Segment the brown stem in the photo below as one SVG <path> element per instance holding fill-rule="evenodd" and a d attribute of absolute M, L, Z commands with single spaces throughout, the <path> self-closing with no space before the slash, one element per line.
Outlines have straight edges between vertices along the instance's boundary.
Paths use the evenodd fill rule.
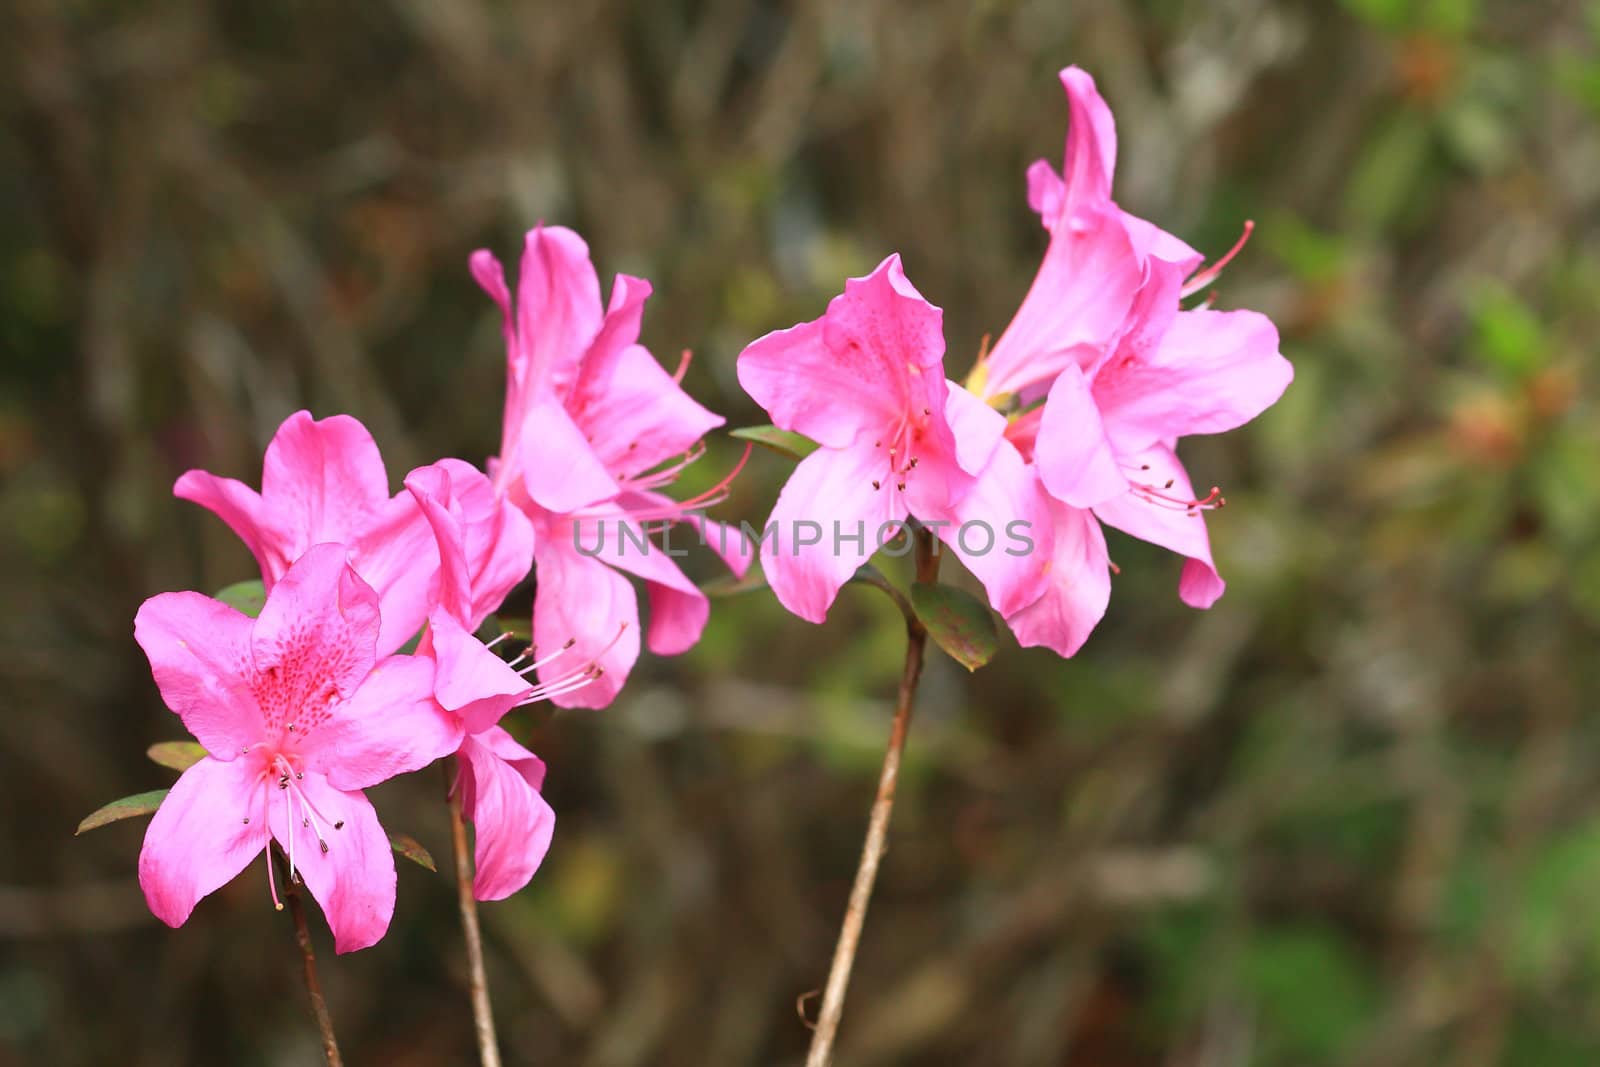
<path fill-rule="evenodd" d="M 840 1021 L 853 964 L 880 861 L 884 852 L 899 770 L 925 654 L 927 632 L 915 615 L 902 608 L 906 615 L 907 648 L 894 717 L 864 845 L 831 965 L 805 1067 L 828 1067 L 833 1044 Z M 919 582 L 935 582 L 940 561 L 936 543 L 930 530 L 916 529 L 916 577 Z"/>
<path fill-rule="evenodd" d="M 468 953 L 470 993 L 473 1011 L 475 1031 L 482 1067 L 501 1067 L 501 1063 L 490 1000 L 476 900 L 473 894 L 473 869 L 461 807 L 461 789 L 452 786 L 449 793 L 453 847 L 460 915 Z M 458 759 L 457 776 L 461 772 Z"/>
<path fill-rule="evenodd" d="M 312 1013 L 320 1033 L 324 1053 L 328 1067 L 342 1067 L 343 1062 L 337 1043 L 330 1014 L 319 980 L 313 947 L 300 894 L 293 877 L 286 877 L 284 894 L 295 928 L 296 940 L 302 956 L 304 980 L 309 995 Z"/>

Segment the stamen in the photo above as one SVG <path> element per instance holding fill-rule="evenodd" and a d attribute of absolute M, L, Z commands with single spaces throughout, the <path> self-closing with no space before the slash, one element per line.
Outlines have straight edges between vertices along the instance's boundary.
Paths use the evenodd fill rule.
<path fill-rule="evenodd" d="M 1187 297 L 1211 284 L 1225 267 L 1239 252 L 1247 242 L 1253 231 L 1255 225 L 1253 220 L 1246 220 L 1240 237 L 1228 252 L 1210 267 L 1199 270 L 1189 278 L 1180 291 L 1180 297 Z"/>
<path fill-rule="evenodd" d="M 505 640 L 513 636 L 513 632 L 505 631 L 485 644 L 485 647 L 491 649 Z"/>
<path fill-rule="evenodd" d="M 682 352 L 679 364 L 673 375 L 674 381 L 681 384 L 689 368 L 692 358 L 692 351 L 686 348 Z"/>

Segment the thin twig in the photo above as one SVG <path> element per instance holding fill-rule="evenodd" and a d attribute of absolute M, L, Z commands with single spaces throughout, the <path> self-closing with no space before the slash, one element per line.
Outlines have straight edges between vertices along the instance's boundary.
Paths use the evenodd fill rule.
<path fill-rule="evenodd" d="M 907 611 L 907 648 L 891 732 L 871 813 L 867 835 L 834 954 L 807 1060 L 807 1067 L 827 1067 L 841 1016 L 854 960 L 880 861 L 884 852 L 899 770 L 924 660 L 927 632 L 915 615 Z M 938 548 L 931 531 L 921 527 L 915 531 L 917 581 L 935 582 L 939 564 Z"/>
<path fill-rule="evenodd" d="M 452 786 L 449 791 L 453 847 L 460 915 L 468 956 L 470 990 L 476 1035 L 482 1067 L 500 1067 L 501 1063 L 490 1000 L 476 900 L 473 894 L 473 869 L 461 807 L 461 789 Z"/>
<path fill-rule="evenodd" d="M 312 1013 L 320 1033 L 324 1053 L 328 1067 L 342 1067 L 343 1062 L 337 1043 L 329 1010 L 320 984 L 313 947 L 299 890 L 293 877 L 284 877 L 284 895 L 294 924 L 296 940 L 302 956 L 304 980 L 309 995 Z M 274 856 L 273 862 L 278 862 L 278 857 Z"/>

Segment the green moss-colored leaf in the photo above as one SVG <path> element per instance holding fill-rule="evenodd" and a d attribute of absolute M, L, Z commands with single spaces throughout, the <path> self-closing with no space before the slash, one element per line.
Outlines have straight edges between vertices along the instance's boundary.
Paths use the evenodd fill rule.
<path fill-rule="evenodd" d="M 75 831 L 75 835 L 121 820 L 155 813 L 169 791 L 161 789 L 124 797 L 105 805 L 82 820 Z"/>
<path fill-rule="evenodd" d="M 911 604 L 930 635 L 940 647 L 970 671 L 985 665 L 993 656 L 998 646 L 998 636 L 993 617 L 986 605 L 964 590 L 941 584 L 915 583 L 911 589 Z"/>
<path fill-rule="evenodd" d="M 258 616 L 265 603 L 266 595 L 263 584 L 260 580 L 250 580 L 231 584 L 214 594 L 214 598 L 253 618 Z"/>
<path fill-rule="evenodd" d="M 430 852 L 414 838 L 402 833 L 389 833 L 388 837 L 393 851 L 403 857 L 430 871 L 437 872 L 437 866 Z"/>
<path fill-rule="evenodd" d="M 730 436 L 759 445 L 777 453 L 796 459 L 803 459 L 819 447 L 817 443 L 799 434 L 783 430 L 771 425 L 738 428 L 730 431 Z"/>
<path fill-rule="evenodd" d="M 147 756 L 154 762 L 162 766 L 182 772 L 209 755 L 199 743 L 182 741 L 154 743 L 147 750 Z"/>

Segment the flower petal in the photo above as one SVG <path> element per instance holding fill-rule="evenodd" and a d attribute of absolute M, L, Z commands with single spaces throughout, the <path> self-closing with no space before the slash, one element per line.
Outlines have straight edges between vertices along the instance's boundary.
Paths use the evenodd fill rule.
<path fill-rule="evenodd" d="M 1091 512 L 1052 501 L 1051 511 L 1053 539 L 1044 549 L 1049 552 L 1051 565 L 1045 590 L 1037 600 L 1007 618 L 1007 622 L 1022 647 L 1044 646 L 1064 657 L 1070 657 L 1080 649 L 1107 609 L 1111 586 L 1108 554 L 1101 527 Z"/>
<path fill-rule="evenodd" d="M 1044 408 L 1035 445 L 1035 460 L 1044 486 L 1053 497 L 1075 507 L 1088 507 L 1126 492 L 1128 482 L 1108 441 L 1087 380 L 1077 366 L 1069 366 L 1060 375 L 1051 389 Z"/>
<path fill-rule="evenodd" d="M 224 478 L 199 470 L 189 470 L 179 477 L 172 490 L 175 496 L 198 504 L 220 517 L 245 544 L 255 558 L 261 570 L 264 585 L 268 590 L 288 567 L 298 550 L 294 536 L 283 531 L 258 493 L 243 483 L 231 478 Z"/>
<path fill-rule="evenodd" d="M 303 410 L 290 415 L 279 428 L 265 451 L 261 497 L 274 520 L 282 524 L 293 539 L 290 562 L 311 545 L 327 542 L 350 544 L 376 511 L 389 502 L 387 474 L 375 441 L 362 423 L 347 415 L 336 415 L 319 421 Z"/>
<path fill-rule="evenodd" d="M 529 692 L 531 684 L 484 644 L 441 612 L 434 617 L 431 629 L 433 652 L 436 664 L 433 691 L 438 702 L 461 719 L 465 733 L 476 733 L 491 727 Z"/>
<path fill-rule="evenodd" d="M 372 946 L 386 934 L 395 906 L 396 874 L 391 846 L 371 804 L 362 793 L 335 788 L 320 774 L 308 772 L 291 789 L 275 790 L 267 811 L 273 836 L 287 853 L 292 844 L 296 871 L 321 907 L 335 938 L 336 953 L 344 953 Z M 307 825 L 304 803 L 308 802 L 315 821 Z"/>
<path fill-rule="evenodd" d="M 725 421 L 691 398 L 644 347 L 631 344 L 616 354 L 608 378 L 591 382 L 592 391 L 572 413 L 600 462 L 619 477 L 638 477 L 669 458 L 682 454 Z"/>
<path fill-rule="evenodd" d="M 436 664 L 425 656 L 393 655 L 377 664 L 346 701 L 333 705 L 326 721 L 306 731 L 301 747 L 309 767 L 325 775 L 336 789 L 362 789 L 422 767 L 455 750 L 463 733 L 461 721 L 434 701 Z"/>
<path fill-rule="evenodd" d="M 149 659 L 154 678 L 165 702 L 203 746 L 221 760 L 230 761 L 243 749 L 262 738 L 263 719 L 250 683 L 252 620 L 227 605 L 193 592 L 174 592 L 151 597 L 142 604 L 135 618 L 135 638 Z"/>
<path fill-rule="evenodd" d="M 1189 477 L 1173 451 L 1165 445 L 1157 445 L 1128 459 L 1135 468 L 1142 468 L 1133 488 L 1122 496 L 1100 503 L 1093 509 L 1100 520 L 1128 534 L 1188 557 L 1180 584 L 1180 598 L 1194 608 L 1208 608 L 1222 595 L 1226 585 L 1215 570 L 1202 511 L 1180 506 L 1195 498 Z"/>
<path fill-rule="evenodd" d="M 984 586 L 991 606 L 1002 615 L 1009 615 L 1038 599 L 1045 589 L 1051 534 L 1050 503 L 1039 483 L 1035 469 L 1025 465 L 1018 451 L 1008 443 L 1002 443 L 970 492 L 946 514 L 937 517 L 948 523 L 937 528 L 940 536 Z"/>
<path fill-rule="evenodd" d="M 1027 188 L 1027 198 L 1030 208 L 1041 216 L 1041 221 L 1048 229 L 1061 212 L 1065 195 L 1065 183 L 1052 164 L 1046 160 L 1040 159 L 1031 164 L 1026 172 Z"/>
<path fill-rule="evenodd" d="M 512 374 L 524 409 L 542 397 L 563 396 L 576 376 L 580 360 L 600 330 L 602 317 L 599 283 L 585 241 L 566 227 L 540 227 L 527 233 L 521 264 L 516 311 L 520 351 L 513 354 Z"/>
<path fill-rule="evenodd" d="M 543 400 L 530 405 L 526 412 L 519 457 L 524 485 L 530 498 L 540 507 L 555 514 L 566 514 L 596 503 L 614 498 L 620 490 L 591 447 L 584 433 L 561 404 L 553 400 Z"/>
<path fill-rule="evenodd" d="M 1126 452 L 1184 435 L 1217 433 L 1236 428 L 1257 416 L 1280 397 L 1293 378 L 1293 368 L 1278 352 L 1278 334 L 1270 320 L 1254 311 L 1180 311 L 1159 342 L 1139 358 L 1118 358 L 1097 373 L 1092 392 L 1104 415 L 1107 432 Z"/>
<path fill-rule="evenodd" d="M 425 620 L 438 584 L 438 548 L 433 532 L 414 498 L 404 491 L 380 506 L 351 542 L 349 560 L 358 574 L 379 595 L 380 627 L 376 648 L 378 656 L 391 654 L 415 636 Z"/>
<path fill-rule="evenodd" d="M 250 760 L 221 761 L 207 756 L 184 771 L 160 806 L 147 829 L 139 861 L 139 880 L 151 911 L 168 926 L 177 927 L 186 921 L 198 901 L 230 881 L 261 853 L 267 842 L 267 824 L 260 806 L 265 793 L 258 764 Z"/>
<path fill-rule="evenodd" d="M 687 651 L 699 640 L 709 616 L 709 600 L 680 570 L 668 552 L 686 556 L 681 533 L 677 549 L 672 547 L 670 532 L 666 534 L 665 547 L 655 545 L 638 523 L 619 518 L 610 518 L 585 523 L 579 536 L 586 552 L 598 549 L 598 557 L 615 567 L 646 580 L 651 609 L 647 645 L 656 655 L 677 655 Z"/>
<path fill-rule="evenodd" d="M 483 734 L 466 738 L 461 747 L 463 806 L 474 827 L 475 847 L 474 896 L 480 900 L 502 900 L 526 885 L 540 865 L 550 846 L 555 822 L 555 814 L 538 790 L 544 778 L 544 763 L 514 741 L 504 730 L 496 727 Z"/>
<path fill-rule="evenodd" d="M 573 678 L 595 662 L 604 673 L 580 688 L 550 698 L 559 707 L 605 707 L 620 690 L 638 656 L 640 641 L 636 593 L 628 579 L 601 561 L 580 553 L 574 546 L 570 527 L 566 527 L 537 545 L 535 570 L 538 578 L 533 613 L 533 638 L 536 649 L 554 651 L 573 642 L 566 655 L 557 658 L 538 672 L 541 682 L 548 686 Z"/>
<path fill-rule="evenodd" d="M 1068 97 L 1070 114 L 1068 134 L 1064 152 L 1062 209 L 1069 211 L 1083 205 L 1101 206 L 1110 200 L 1117 150 L 1115 123 L 1109 107 L 1099 93 L 1092 77 L 1080 68 L 1072 66 L 1061 70 L 1059 77 Z"/>
<path fill-rule="evenodd" d="M 347 563 L 344 545 L 320 544 L 308 549 L 275 585 L 253 626 L 251 641 L 252 662 L 257 678 L 268 678 L 283 706 L 292 708 L 325 700 L 322 690 L 330 684 L 346 698 L 365 680 L 374 663 L 380 621 L 377 595 Z"/>
<path fill-rule="evenodd" d="M 1053 231 L 1041 266 L 1019 308 L 985 360 L 984 390 L 986 397 L 1021 392 L 1049 384 L 1067 365 L 1093 366 L 1120 334 L 1144 275 L 1126 231 L 1111 209 L 1100 211 L 1084 209 Z"/>
<path fill-rule="evenodd" d="M 927 302 L 905 276 L 897 255 L 891 255 L 867 277 L 848 279 L 843 293 L 831 300 L 824 318 L 769 334 L 748 345 L 738 358 L 739 382 L 781 428 L 802 434 L 828 447 L 842 448 L 861 436 L 890 430 L 909 411 L 943 404 L 943 358 L 942 311 Z"/>
<path fill-rule="evenodd" d="M 892 487 L 885 453 L 867 446 L 841 450 L 821 449 L 799 462 L 780 495 L 768 523 L 777 536 L 763 539 L 760 547 L 765 575 L 777 598 L 789 611 L 813 623 L 822 623 L 840 588 L 877 549 L 879 532 L 888 524 L 908 517 L 903 494 Z"/>

